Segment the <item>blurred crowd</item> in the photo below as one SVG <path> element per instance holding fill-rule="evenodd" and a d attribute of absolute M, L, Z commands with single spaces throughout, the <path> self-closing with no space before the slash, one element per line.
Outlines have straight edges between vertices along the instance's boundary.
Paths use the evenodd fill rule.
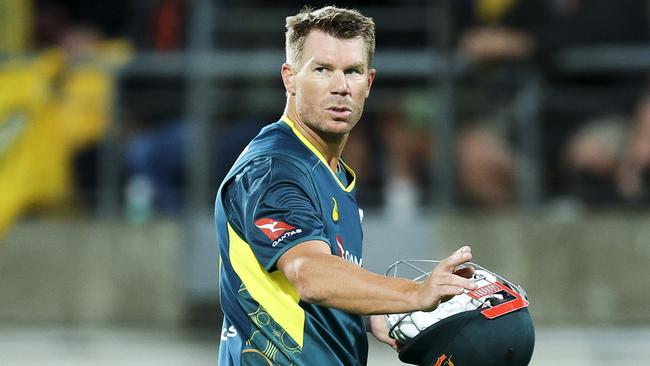
<path fill-rule="evenodd" d="M 566 198 L 587 207 L 642 207 L 650 204 L 650 90 L 646 70 L 634 69 L 574 71 L 563 67 L 561 56 L 568 50 L 590 47 L 644 47 L 648 40 L 650 10 L 648 0 L 470 0 L 446 1 L 447 6 L 434 6 L 423 0 L 371 2 L 375 8 L 410 8 L 415 26 L 401 30 L 378 23 L 378 56 L 387 50 L 422 49 L 432 46 L 464 67 L 455 80 L 454 118 L 456 136 L 454 158 L 455 205 L 491 210 L 517 208 L 523 130 L 516 128 L 516 102 L 531 71 L 541 79 L 541 93 L 533 120 L 539 123 L 539 158 L 543 203 Z M 44 98 L 61 103 L 65 96 L 78 101 L 81 106 L 95 105 L 95 110 L 76 113 L 74 108 L 62 109 L 59 128 L 71 119 L 92 132 L 66 152 L 67 167 L 62 181 L 72 193 L 57 195 L 56 205 L 91 210 L 97 203 L 101 141 L 109 121 L 119 124 L 117 161 L 125 202 L 134 197 L 157 213 L 175 215 L 184 212 L 188 165 L 192 163 L 186 149 L 192 144 L 186 104 L 187 83 L 184 76 L 137 76 L 113 81 L 111 72 L 139 53 L 183 52 L 188 49 L 193 2 L 184 0 L 154 0 L 94 2 L 75 0 L 2 1 L 5 14 L 14 14 L 0 38 L 0 92 L 0 186 L 3 197 L 15 196 L 25 180 L 35 180 L 39 173 L 23 174 L 20 179 L 7 167 L 25 157 L 12 144 L 20 134 L 11 135 L 19 108 L 29 111 L 26 101 L 10 102 L 17 59 L 26 64 L 57 54 L 40 87 L 49 91 Z M 361 204 L 400 211 L 405 218 L 436 200 L 438 132 L 442 99 L 435 80 L 383 79 L 381 69 L 364 117 L 353 133 L 343 158 L 358 172 Z M 248 140 L 265 124 L 276 120 L 284 107 L 279 77 L 252 82 L 235 78 L 224 81 L 221 110 L 211 112 L 213 128 L 210 183 L 215 187 Z M 274 19 L 271 33 L 263 19 L 235 19 L 227 14 L 233 9 L 253 9 L 260 18 L 276 7 L 294 12 L 305 3 L 319 6 L 331 3 L 318 1 L 246 1 L 212 1 L 219 8 L 212 31 L 213 48 L 247 50 L 258 48 L 283 49 L 283 18 Z M 270 89 L 276 96 L 264 107 L 246 109 L 244 93 L 252 94 Z M 430 34 L 444 31 L 429 22 L 447 18 L 451 42 L 436 44 Z M 41 205 L 43 195 L 38 193 L 10 212 L 25 212 Z M 89 62 L 100 66 L 92 70 L 109 79 L 97 85 L 97 77 L 74 73 Z M 333 2 L 338 5 L 367 8 L 366 1 Z M 64 93 L 72 79 L 80 86 L 76 93 Z M 47 144 L 70 144 L 70 139 L 50 140 Z M 446 11 L 445 17 L 429 17 L 427 13 Z M 115 104 L 120 106 L 119 121 L 113 113 Z M 36 118 L 33 112 L 24 118 Z"/>
<path fill-rule="evenodd" d="M 603 0 L 550 0 L 456 2 L 460 16 L 457 44 L 458 51 L 472 61 L 474 69 L 485 82 L 492 85 L 494 94 L 508 94 L 508 74 L 501 73 L 504 67 L 531 63 L 542 75 L 543 89 L 539 110 L 541 160 L 547 197 L 570 195 L 589 206 L 605 206 L 614 204 L 641 205 L 648 203 L 647 190 L 648 149 L 650 145 L 646 130 L 649 122 L 647 113 L 648 93 L 647 72 L 628 69 L 574 72 L 563 69 L 560 56 L 567 50 L 600 46 L 643 46 L 648 41 L 648 2 L 644 0 L 627 0 L 614 2 Z M 517 158 L 516 141 L 502 132 L 509 129 L 496 127 L 501 133 L 494 131 L 494 121 L 484 121 L 498 116 L 499 103 L 490 100 L 488 110 L 484 108 L 468 122 L 459 136 L 459 174 L 469 195 L 482 204 L 506 204 L 512 202 L 512 183 Z M 496 125 L 509 123 L 499 120 Z"/>

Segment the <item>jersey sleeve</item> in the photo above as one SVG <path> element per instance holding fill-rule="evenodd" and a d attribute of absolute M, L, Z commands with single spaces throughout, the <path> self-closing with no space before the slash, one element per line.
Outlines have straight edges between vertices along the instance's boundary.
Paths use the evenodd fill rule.
<path fill-rule="evenodd" d="M 329 239 L 325 236 L 318 196 L 307 173 L 295 164 L 281 158 L 264 157 L 252 160 L 230 183 L 225 194 L 228 220 L 234 228 L 250 246 L 258 261 L 269 271 L 275 270 L 275 263 L 286 250 L 302 242 L 309 240 L 321 240 L 329 244 Z"/>

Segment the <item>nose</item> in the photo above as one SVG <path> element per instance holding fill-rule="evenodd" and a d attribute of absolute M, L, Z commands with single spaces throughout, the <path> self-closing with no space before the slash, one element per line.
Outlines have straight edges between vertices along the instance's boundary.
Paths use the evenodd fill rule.
<path fill-rule="evenodd" d="M 340 70 L 336 70 L 332 75 L 330 82 L 330 90 L 331 94 L 340 95 L 346 95 L 350 92 L 349 88 L 348 81 L 344 72 Z"/>

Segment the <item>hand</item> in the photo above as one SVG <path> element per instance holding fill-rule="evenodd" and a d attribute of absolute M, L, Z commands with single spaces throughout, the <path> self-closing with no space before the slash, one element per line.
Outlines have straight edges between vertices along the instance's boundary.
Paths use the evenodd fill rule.
<path fill-rule="evenodd" d="M 464 246 L 438 264 L 426 280 L 418 285 L 418 300 L 422 311 L 433 311 L 440 303 L 448 300 L 452 297 L 460 294 L 467 290 L 473 290 L 478 286 L 471 279 L 474 270 L 470 267 L 458 267 L 472 260 L 471 248 L 468 246 Z"/>
<path fill-rule="evenodd" d="M 388 327 L 385 319 L 383 315 L 372 315 L 368 317 L 368 322 L 367 329 L 375 338 L 381 342 L 385 343 L 392 347 L 395 351 L 399 351 L 399 347 L 402 345 L 398 341 L 390 337 L 388 333 Z"/>

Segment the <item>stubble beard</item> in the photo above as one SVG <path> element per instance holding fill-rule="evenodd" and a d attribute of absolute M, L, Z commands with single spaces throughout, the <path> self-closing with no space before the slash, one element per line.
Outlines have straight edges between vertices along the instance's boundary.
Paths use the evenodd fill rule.
<path fill-rule="evenodd" d="M 312 106 L 310 106 L 298 111 L 305 125 L 311 129 L 328 144 L 333 144 L 340 143 L 351 131 L 356 125 L 360 119 L 362 112 L 363 106 L 358 106 L 361 108 L 353 108 L 352 114 L 350 116 L 347 120 L 343 121 L 332 120 L 331 117 L 327 116 L 327 112 L 318 110 Z M 340 123 L 344 123 L 349 127 L 342 131 L 334 131 L 327 125 L 333 121 Z"/>
<path fill-rule="evenodd" d="M 356 124 L 351 114 L 350 119 L 344 121 L 334 120 L 326 116 L 324 117 L 319 117 L 317 113 L 316 115 L 305 115 L 304 123 L 322 138 L 326 143 L 331 144 L 340 143 L 350 132 Z M 329 125 L 333 123 L 344 124 L 348 127 L 341 129 L 338 125 L 336 129 Z"/>

